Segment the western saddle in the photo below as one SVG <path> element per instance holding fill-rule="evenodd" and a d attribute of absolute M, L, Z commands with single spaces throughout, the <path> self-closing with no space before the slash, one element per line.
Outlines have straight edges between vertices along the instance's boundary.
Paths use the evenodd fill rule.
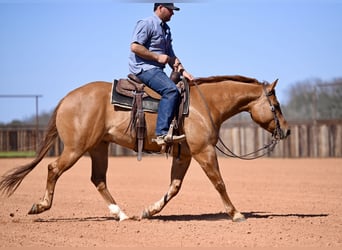
<path fill-rule="evenodd" d="M 115 101 L 114 94 L 118 94 L 132 99 L 131 104 L 131 116 L 129 125 L 126 131 L 130 130 L 131 134 L 136 137 L 136 144 L 135 149 L 138 153 L 138 160 L 142 160 L 142 154 L 144 146 L 144 142 L 146 133 L 146 124 L 143 103 L 147 99 L 161 100 L 161 96 L 156 92 L 144 84 L 138 77 L 133 74 L 129 74 L 127 79 L 120 79 L 114 83 L 112 102 L 116 106 L 120 106 L 119 101 Z M 183 126 L 184 115 L 188 115 L 189 104 L 188 100 L 189 90 L 189 85 L 185 79 L 181 80 L 180 74 L 176 72 L 171 72 L 170 78 L 174 81 L 181 93 L 181 100 L 178 115 L 173 120 L 170 126 L 168 133 L 169 136 L 179 133 Z M 174 143 L 163 145 L 160 152 L 165 153 L 163 152 L 169 153 Z M 157 110 L 148 110 L 151 112 L 157 112 Z"/>

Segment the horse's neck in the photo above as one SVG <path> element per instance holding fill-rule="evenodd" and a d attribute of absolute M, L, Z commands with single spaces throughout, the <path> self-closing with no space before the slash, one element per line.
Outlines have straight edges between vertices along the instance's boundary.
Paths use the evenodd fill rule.
<path fill-rule="evenodd" d="M 222 117 L 216 117 L 222 122 L 239 113 L 245 111 L 249 111 L 250 104 L 259 98 L 262 92 L 262 85 L 249 83 L 244 83 L 231 81 L 228 81 L 215 84 L 208 84 L 208 89 L 206 95 L 211 103 L 211 107 L 214 107 L 214 109 L 218 110 L 218 114 Z"/>

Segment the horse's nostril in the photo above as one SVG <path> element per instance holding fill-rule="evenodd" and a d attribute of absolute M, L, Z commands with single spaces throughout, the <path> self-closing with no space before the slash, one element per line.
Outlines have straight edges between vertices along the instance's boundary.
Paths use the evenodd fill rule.
<path fill-rule="evenodd" d="M 286 137 L 290 135 L 291 134 L 291 130 L 289 128 L 286 133 Z"/>

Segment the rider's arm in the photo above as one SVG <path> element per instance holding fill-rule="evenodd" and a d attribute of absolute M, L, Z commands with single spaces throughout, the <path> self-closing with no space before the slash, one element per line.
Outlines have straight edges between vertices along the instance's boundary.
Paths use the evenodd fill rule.
<path fill-rule="evenodd" d="M 140 57 L 145 59 L 150 60 L 156 61 L 159 63 L 164 64 L 168 63 L 169 59 L 169 56 L 164 54 L 160 54 L 150 51 L 144 46 L 136 42 L 133 42 L 131 45 L 131 51 Z"/>

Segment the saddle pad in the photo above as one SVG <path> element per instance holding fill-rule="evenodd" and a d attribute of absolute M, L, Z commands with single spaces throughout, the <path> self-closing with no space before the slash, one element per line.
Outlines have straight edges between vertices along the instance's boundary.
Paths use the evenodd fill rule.
<path fill-rule="evenodd" d="M 125 96 L 121 94 L 116 91 L 116 86 L 118 82 L 118 80 L 114 80 L 112 87 L 112 93 L 111 104 L 114 104 L 114 106 L 123 107 L 121 108 L 131 109 L 132 107 L 133 98 Z M 154 112 L 152 113 L 158 112 L 159 100 L 152 98 L 148 96 L 148 97 L 143 98 L 143 102 L 142 107 L 143 105 L 143 110 L 149 112 Z"/>

